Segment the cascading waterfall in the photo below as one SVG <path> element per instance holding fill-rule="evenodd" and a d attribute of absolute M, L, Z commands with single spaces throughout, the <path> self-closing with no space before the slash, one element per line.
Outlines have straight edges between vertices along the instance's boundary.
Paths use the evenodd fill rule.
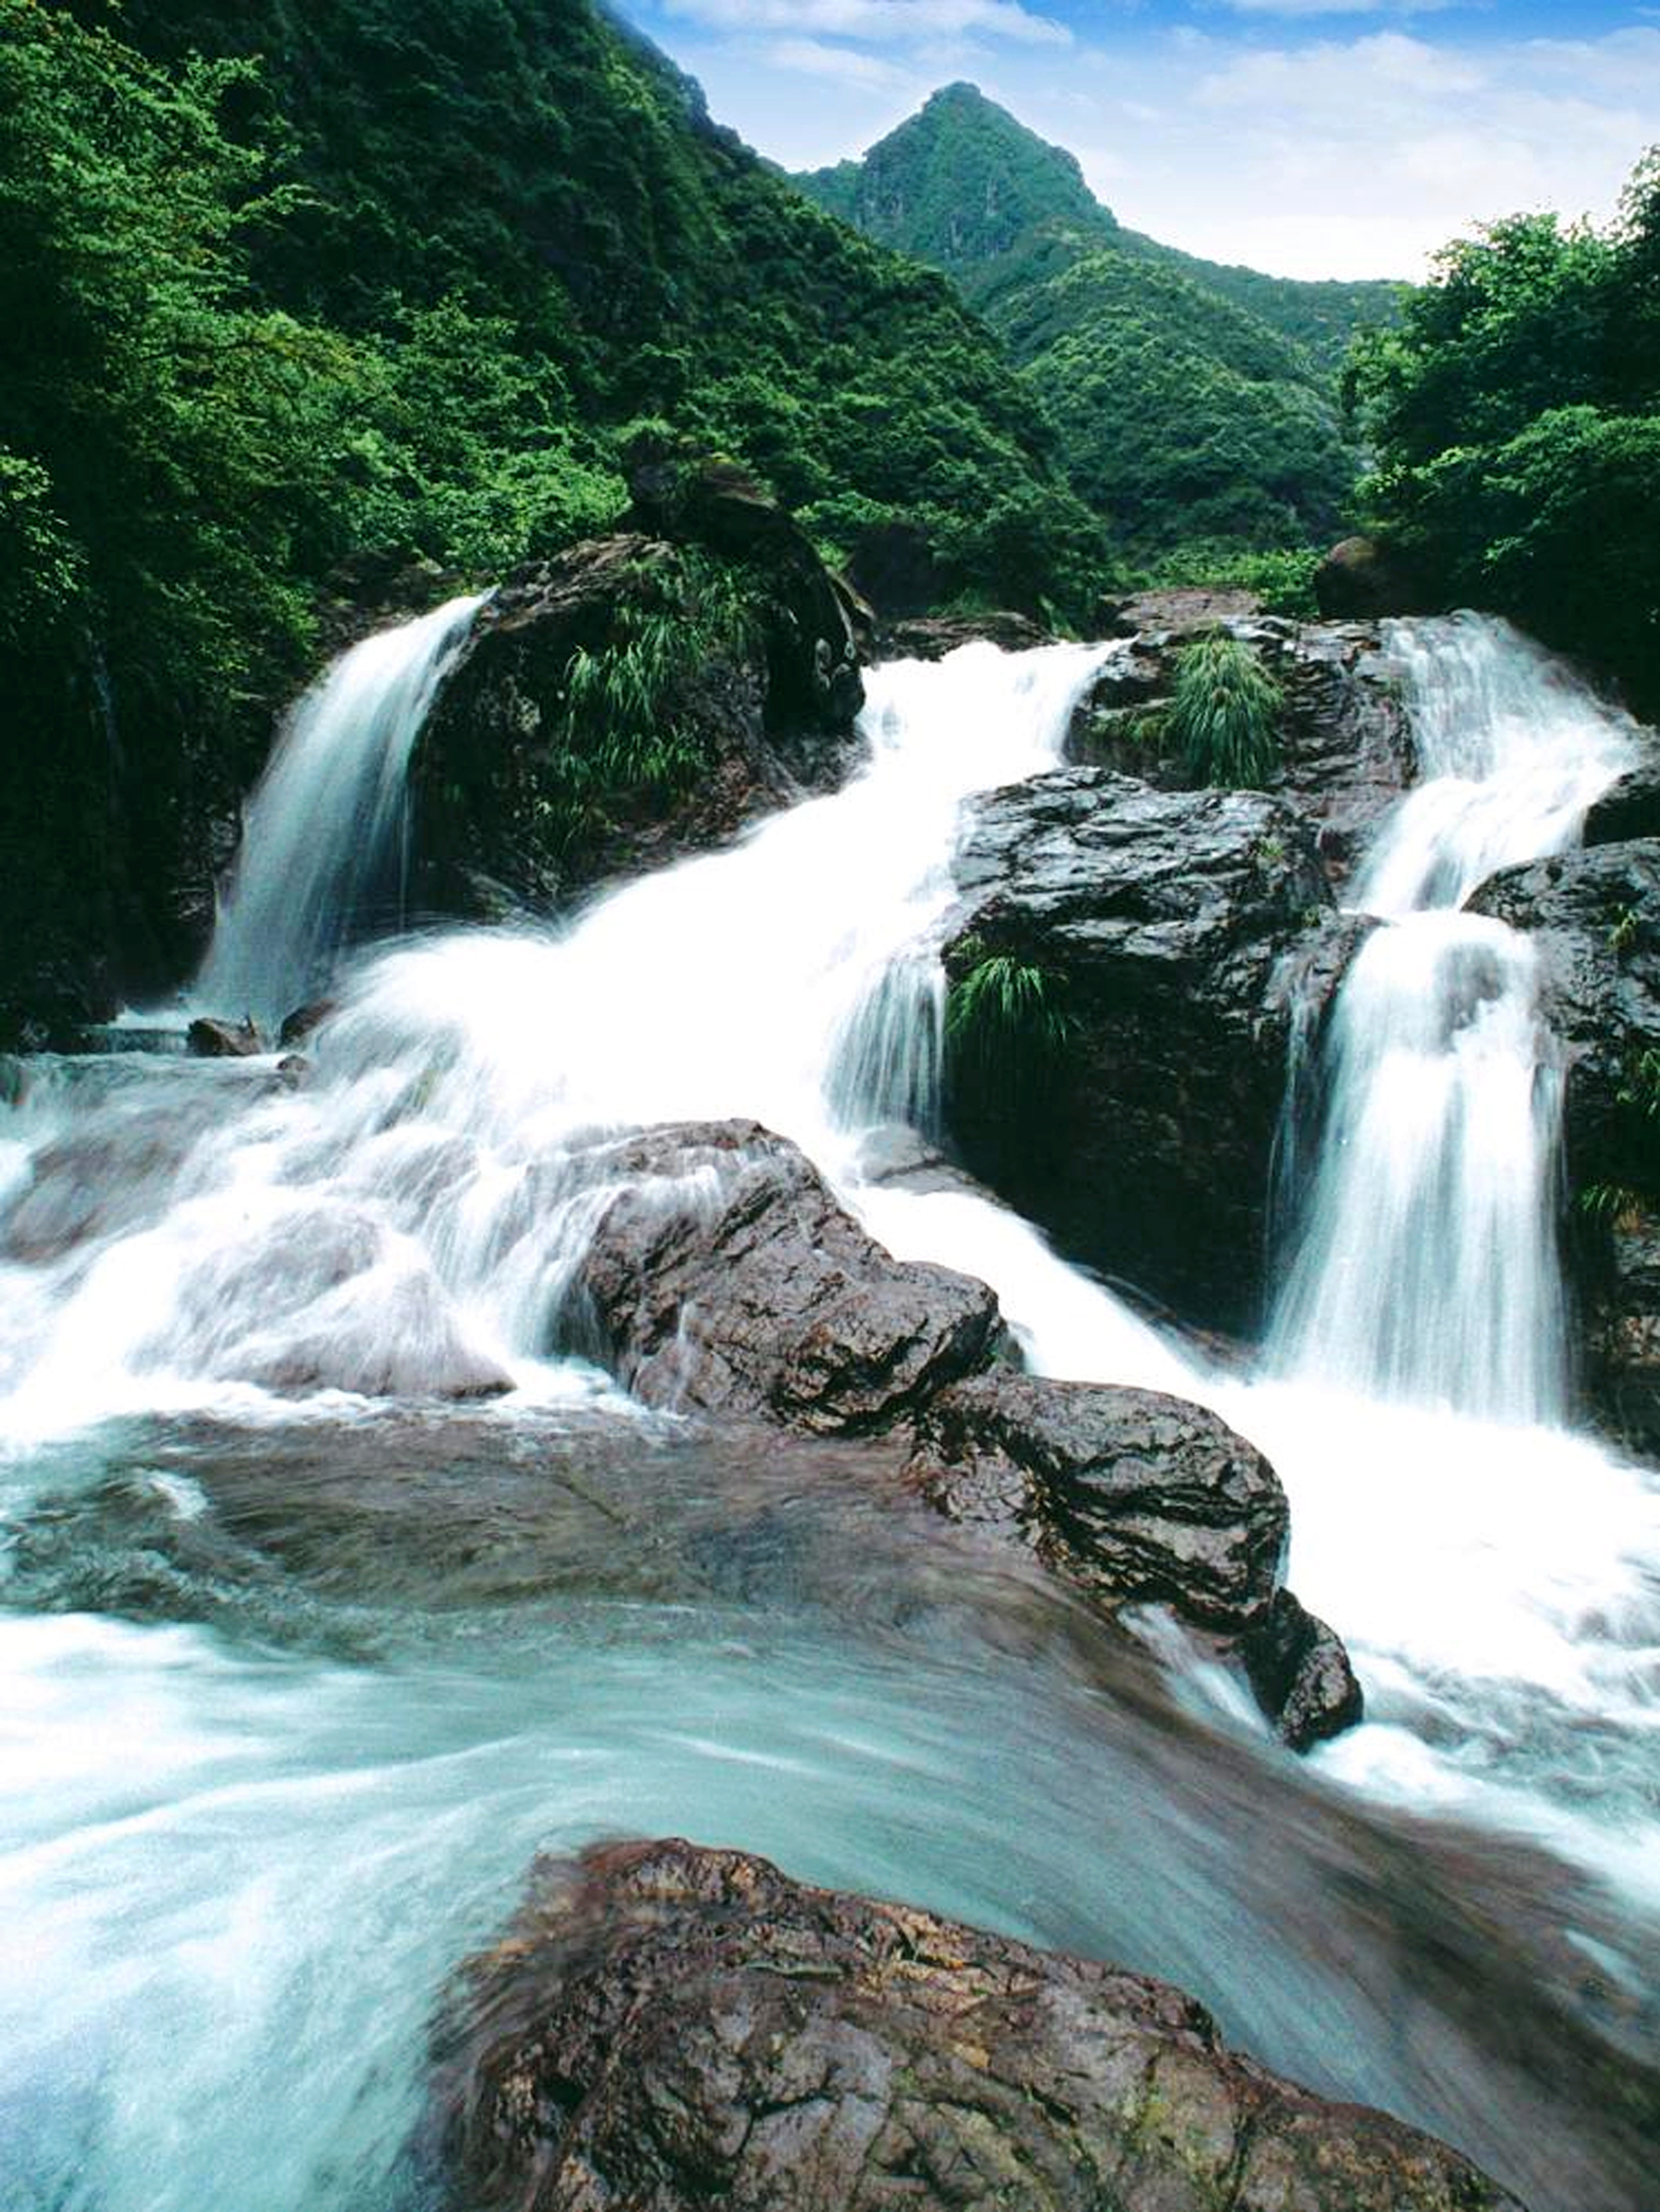
<path fill-rule="evenodd" d="M 417 2212 L 396 2152 L 417 2109 L 431 2008 L 460 1952 L 501 1922 L 533 1849 L 621 1828 L 680 1830 L 774 1852 L 796 1873 L 919 1900 L 1175 1976 L 1222 2006 L 1231 2034 L 1303 2077 L 1531 2159 L 1553 2212 L 1596 2201 L 1573 2164 L 1595 2131 L 1534 2130 L 1527 2083 L 1482 2065 L 1440 2012 L 1421 2064 L 1397 2031 L 1413 1962 L 1381 1938 L 1364 1815 L 1212 1736 L 1177 1740 L 1069 1658 L 1075 1633 L 942 1526 L 903 1525 L 888 1489 L 862 1495 L 854 1463 L 734 1468 L 547 1349 L 548 1322 L 606 1187 L 570 1172 L 644 1121 L 752 1115 L 800 1141 L 890 1249 L 990 1280 L 1038 1369 L 1203 1396 L 1268 1450 L 1293 1495 L 1295 1586 L 1350 1639 L 1375 1717 L 1319 1761 L 1365 1791 L 1525 1833 L 1619 1886 L 1626 1920 L 1567 1903 L 1600 1971 L 1646 1997 L 1640 1913 L 1656 1904 L 1647 1772 L 1660 1514 L 1640 1479 L 1586 1441 L 1522 1422 L 1551 1414 L 1550 1086 L 1541 1079 L 1528 946 L 1406 891 L 1346 987 L 1311 1228 L 1282 1312 L 1282 1379 L 1251 1385 L 1206 1373 L 971 1188 L 899 1187 L 872 1173 L 889 1125 L 924 1125 L 935 1106 L 942 989 L 935 952 L 962 799 L 1050 766 L 1106 649 L 974 649 L 872 674 L 865 772 L 718 853 L 624 887 L 568 929 L 462 932 L 356 956 L 296 1088 L 263 1063 L 117 1059 L 37 1063 L 0 1151 L 0 1644 L 17 1699 L 6 1750 L 28 1787 L 0 1817 L 0 1905 L 30 1942 L 0 2000 L 0 2121 L 26 2201 L 122 2212 Z M 310 988 L 360 893 L 338 855 L 397 815 L 398 775 L 471 602 L 342 662 L 266 780 L 201 1003 L 272 1017 Z M 1510 633 L 1468 621 L 1397 630 L 1429 783 L 1401 807 L 1371 871 L 1429 824 L 1410 883 L 1446 885 L 1571 835 L 1590 775 L 1569 786 L 1542 702 L 1616 755 L 1619 731 Z M 373 1394 L 511 1382 L 513 1394 L 470 1407 L 376 1407 Z M 1495 707 L 1478 761 L 1448 695 L 1468 674 Z M 1507 818 L 1494 787 L 1522 754 L 1550 754 Z M 1447 1417 L 1479 1369 L 1496 1426 Z M 282 918 L 304 856 L 309 919 L 298 943 Z"/>
<path fill-rule="evenodd" d="M 1385 643 L 1401 665 L 1422 780 L 1394 809 L 1356 885 L 1356 904 L 1382 921 L 1354 962 L 1332 1024 L 1328 1129 L 1269 1340 L 1272 1363 L 1306 1380 L 1502 1421 L 1558 1422 L 1564 1413 L 1566 1368 L 1555 1223 L 1562 1081 L 1538 1016 L 1534 949 L 1502 924 L 1456 911 L 1493 871 L 1558 850 L 1575 837 L 1587 806 L 1633 759 L 1629 725 L 1538 648 L 1498 619 L 1467 615 L 1389 625 Z"/>
<path fill-rule="evenodd" d="M 483 599 L 462 597 L 400 627 L 369 636 L 345 654 L 297 706 L 245 811 L 241 845 L 193 995 L 204 1012 L 235 1020 L 249 1016 L 272 1025 L 323 987 L 340 946 L 370 924 L 401 921 L 406 777 L 411 750 L 438 688 Z"/>

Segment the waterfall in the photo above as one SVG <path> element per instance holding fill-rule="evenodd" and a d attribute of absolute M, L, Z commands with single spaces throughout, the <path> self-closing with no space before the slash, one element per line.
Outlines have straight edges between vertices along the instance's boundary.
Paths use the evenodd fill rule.
<path fill-rule="evenodd" d="M 1634 758 L 1629 723 L 1598 701 L 1563 665 L 1499 619 L 1468 614 L 1388 625 L 1386 644 L 1400 666 L 1422 779 L 1388 819 L 1355 888 L 1356 905 L 1381 919 L 1344 982 L 1328 1041 L 1329 1101 L 1321 1151 L 1269 1334 L 1269 1363 L 1282 1372 L 1373 1395 L 1519 1422 L 1559 1422 L 1564 1414 L 1566 1364 L 1556 1227 L 1562 1081 L 1538 1013 L 1534 948 L 1503 924 L 1459 912 L 1463 899 L 1495 869 L 1558 850 L 1575 837 L 1588 805 Z"/>
<path fill-rule="evenodd" d="M 251 1016 L 268 1027 L 327 985 L 333 959 L 344 943 L 377 924 L 402 920 L 407 769 L 413 745 L 482 599 L 462 597 L 402 626 L 369 636 L 342 655 L 292 711 L 263 776 L 246 805 L 241 843 L 192 996 L 202 1012 L 235 1020 Z"/>

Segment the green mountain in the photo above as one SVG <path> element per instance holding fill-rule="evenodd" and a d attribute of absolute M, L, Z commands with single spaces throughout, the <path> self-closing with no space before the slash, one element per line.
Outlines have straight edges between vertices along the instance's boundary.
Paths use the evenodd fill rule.
<path fill-rule="evenodd" d="M 1331 532 L 1357 469 L 1337 422 L 1334 374 L 1357 329 L 1394 313 L 1399 288 L 1387 284 L 1302 283 L 1200 260 L 1127 229 L 1092 195 L 1074 157 L 1040 138 L 969 85 L 949 85 L 863 158 L 796 179 L 817 203 L 874 239 L 939 266 L 1005 342 L 1028 386 L 1057 429 L 1070 479 L 1121 540 L 1147 555 L 1200 540 L 1268 548 L 1317 541 Z"/>

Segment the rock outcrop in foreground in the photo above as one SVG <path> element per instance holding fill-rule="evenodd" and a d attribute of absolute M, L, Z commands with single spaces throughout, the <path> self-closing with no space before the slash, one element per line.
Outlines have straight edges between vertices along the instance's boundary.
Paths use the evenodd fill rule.
<path fill-rule="evenodd" d="M 986 1365 L 1003 1338 L 996 1296 L 985 1284 L 936 1265 L 897 1263 L 845 1213 L 805 1154 L 755 1123 L 673 1125 L 647 1131 L 603 1155 L 603 1174 L 620 1187 L 598 1218 L 576 1279 L 573 1342 L 595 1353 L 629 1389 L 651 1405 L 767 1418 L 809 1434 L 852 1433 L 890 1426 L 945 1385 Z"/>
<path fill-rule="evenodd" d="M 454 2212 L 1520 2212 L 1514 2199 L 1438 2141 L 1375 2111 L 1324 2102 L 1226 2048 L 1205 2009 L 1166 1984 L 951 1923 L 924 1911 L 800 1886 L 758 1858 L 669 1840 L 592 1850 L 574 1868 L 544 1868 L 532 1904 L 503 1944 L 470 1967 L 449 2046 L 440 2052 L 437 2122 Z"/>

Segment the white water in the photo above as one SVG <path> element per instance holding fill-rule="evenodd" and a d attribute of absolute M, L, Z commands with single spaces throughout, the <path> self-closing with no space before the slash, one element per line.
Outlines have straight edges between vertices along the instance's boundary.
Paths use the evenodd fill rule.
<path fill-rule="evenodd" d="M 749 1114 L 798 1138 L 899 1256 L 941 1259 L 992 1281 L 1040 1371 L 1181 1389 L 1214 1403 L 1270 1452 L 1293 1496 L 1294 1586 L 1345 1633 L 1365 1676 L 1374 1719 L 1319 1762 L 1356 1787 L 1537 1836 L 1647 1901 L 1660 1837 L 1644 1780 L 1655 1737 L 1660 1513 L 1644 1478 L 1552 1424 L 1560 1348 L 1548 1221 L 1554 1105 L 1538 1060 L 1528 949 L 1493 924 L 1429 913 L 1379 931 L 1344 992 L 1322 1168 L 1280 1327 L 1281 1378 L 1253 1386 L 1205 1375 L 1007 1212 L 962 1190 L 918 1191 L 866 1180 L 880 1125 L 932 1114 L 941 989 L 930 942 L 951 900 L 950 862 L 962 798 L 1049 766 L 1101 651 L 1066 647 L 1016 659 L 973 647 L 939 667 L 882 669 L 871 681 L 869 770 L 842 793 L 771 820 L 739 847 L 630 887 L 559 932 L 477 932 L 412 942 L 361 964 L 297 1090 L 260 1065 L 46 1064 L 9 1125 L 7 1177 L 30 1175 L 0 1270 L 0 1418 L 20 1451 L 11 1509 L 22 1532 L 92 1421 L 203 1412 L 285 1436 L 369 1419 L 360 1396 L 512 1378 L 519 1390 L 479 1425 L 595 1405 L 650 1438 L 613 1392 L 546 1357 L 548 1322 L 605 1185 L 572 1182 L 573 1156 L 643 1121 Z M 31 1793 L 3 1870 L 14 1914 L 39 1930 L 0 2072 L 0 2112 L 68 2074 L 64 2127 L 100 2111 L 84 2203 L 138 2212 L 379 2201 L 352 2178 L 404 2111 L 423 2007 L 458 1946 L 489 1927 L 535 1840 L 623 1826 L 680 1827 L 778 1851 L 797 1871 L 914 1894 L 1058 1936 L 1100 1805 L 1068 1793 L 1076 1744 L 1039 1742 L 1049 1821 L 1018 1912 L 1004 1883 L 1007 1821 L 968 1817 L 964 1795 L 996 1808 L 1008 1786 L 1005 1692 L 928 1681 L 911 1659 L 874 1689 L 820 1629 L 748 1666 L 740 1625 L 635 1661 L 630 1640 L 661 1633 L 650 1607 L 629 1607 L 592 1653 L 578 1633 L 530 1708 L 511 1666 L 366 1676 L 221 1651 L 206 1631 L 17 1620 L 18 1761 Z M 1407 629 L 1425 764 L 1455 756 L 1456 715 L 1426 732 L 1459 668 L 1483 671 L 1469 696 L 1509 700 L 1433 808 L 1408 799 L 1380 849 L 1420 891 L 1571 837 L 1591 779 L 1567 785 L 1589 709 L 1506 632 L 1466 623 Z M 1197 1947 L 1137 1956 L 1204 1987 L 1233 1951 L 1234 1908 L 1205 1890 L 1180 1901 Z M 366 2035 L 373 1999 L 391 2008 L 405 2071 L 340 2074 L 338 2095 L 309 2114 L 340 2038 Z M 1264 2051 L 1314 2074 L 1322 2036 L 1302 1998 L 1257 2018 L 1235 1994 Z M 1123 1948 L 1088 1876 L 1073 1939 Z M 1373 2049 L 1332 2087 L 1393 2096 Z M 274 2107 L 254 2086 L 292 2036 L 299 2049 Z M 290 971 L 248 1001 L 267 1015 L 304 993 Z M 238 2033 L 211 2047 L 189 2030 L 241 2005 Z M 632 1692 L 684 1725 L 642 1734 Z M 293 2147 L 261 2161 L 270 2114 Z M 1593 733 L 1616 773 L 1617 725 Z M 434 1907 L 417 1937 L 407 1896 Z"/>
<path fill-rule="evenodd" d="M 270 1028 L 323 988 L 341 945 L 368 922 L 401 921 L 406 775 L 412 744 L 482 599 L 463 597 L 401 627 L 369 636 L 343 655 L 298 704 L 245 810 L 242 843 L 193 996 L 203 1012 L 235 1022 L 250 1016 Z M 390 881 L 394 894 L 392 914 L 364 911 Z"/>

